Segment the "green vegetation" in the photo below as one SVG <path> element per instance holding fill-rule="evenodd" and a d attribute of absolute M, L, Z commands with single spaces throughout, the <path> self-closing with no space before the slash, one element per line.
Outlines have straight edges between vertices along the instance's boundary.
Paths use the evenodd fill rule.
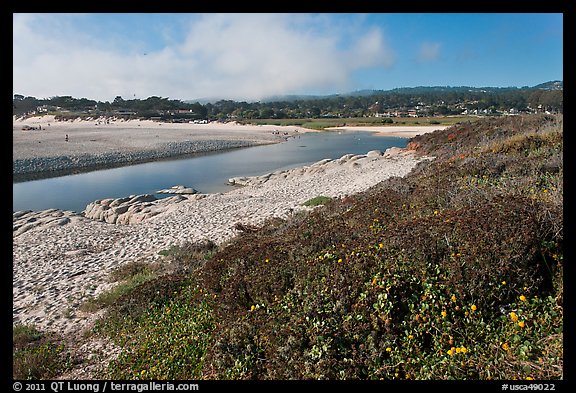
<path fill-rule="evenodd" d="M 302 204 L 304 206 L 310 207 L 314 207 L 322 205 L 324 205 L 332 200 L 332 198 L 324 196 L 317 196 L 307 201 Z"/>
<path fill-rule="evenodd" d="M 53 336 L 47 336 L 32 326 L 28 325 L 16 324 L 13 328 L 13 379 L 20 379 L 34 380 L 43 379 L 51 379 L 66 370 L 69 365 L 69 355 L 66 351 L 61 339 Z"/>
<path fill-rule="evenodd" d="M 375 90 L 339 95 L 282 97 L 275 101 L 243 102 L 224 100 L 203 104 L 152 96 L 143 100 L 137 99 L 124 100 L 120 95 L 111 102 L 102 102 L 83 98 L 79 99 L 68 96 L 64 96 L 41 99 L 15 94 L 13 100 L 13 114 L 17 116 L 40 114 L 52 114 L 61 120 L 71 120 L 76 118 L 93 119 L 103 116 L 114 116 L 120 118 L 148 118 L 170 122 L 185 122 L 198 120 L 210 120 L 250 122 L 268 119 L 281 126 L 284 120 L 289 120 L 289 124 L 308 127 L 317 120 L 323 124 L 327 121 L 339 125 L 344 122 L 349 125 L 349 119 L 357 119 L 361 126 L 366 122 L 377 124 L 388 124 L 414 121 L 423 124 L 419 118 L 455 116 L 463 114 L 486 115 L 496 116 L 507 113 L 563 112 L 563 83 L 559 82 L 529 87 L 494 88 L 450 87 L 422 87 L 387 90 Z M 311 128 L 324 128 L 313 124 Z"/>
<path fill-rule="evenodd" d="M 258 230 L 245 232 L 221 247 L 192 245 L 171 250 L 168 257 L 178 267 L 131 289 L 109 306 L 95 333 L 112 340 L 124 350 L 109 366 L 101 378 L 214 379 L 437 379 L 562 379 L 563 367 L 563 116 L 534 115 L 485 119 L 461 124 L 410 139 L 409 147 L 419 154 L 437 157 L 432 161 L 422 161 L 407 177 L 387 179 L 363 193 L 325 204 L 309 213 L 269 221 Z"/>
<path fill-rule="evenodd" d="M 267 119 L 247 120 L 241 121 L 241 123 L 263 125 L 269 124 L 281 126 L 298 126 L 310 129 L 323 130 L 332 127 L 359 126 L 374 126 L 397 125 L 407 126 L 414 125 L 451 125 L 465 121 L 473 121 L 478 120 L 478 117 L 470 116 L 441 116 L 439 117 L 427 117 L 413 118 L 409 117 L 397 118 L 357 117 L 353 118 L 319 118 L 297 119 Z"/>
<path fill-rule="evenodd" d="M 111 282 L 121 282 L 111 290 L 102 293 L 95 298 L 84 303 L 80 308 L 84 311 L 91 312 L 114 305 L 119 299 L 126 295 L 131 293 L 133 290 L 146 282 L 158 277 L 158 267 L 142 261 L 138 261 L 122 266 L 111 273 L 110 278 Z"/>
<path fill-rule="evenodd" d="M 110 319 L 104 327 L 107 334 L 114 336 L 116 343 L 124 348 L 120 356 L 109 364 L 107 377 L 114 379 L 197 379 L 201 377 L 203 361 L 212 332 L 217 327 L 212 314 L 214 295 L 204 292 L 192 284 L 182 281 L 170 287 L 170 295 L 163 298 L 158 298 L 145 305 L 143 310 L 137 314 L 131 311 L 131 315 L 120 315 Z M 165 283 L 157 282 L 144 287 L 153 290 L 157 288 L 167 289 Z M 142 296 L 146 299 L 149 294 L 142 295 L 143 288 L 132 295 L 135 297 Z M 119 315 L 125 313 L 118 311 Z"/>

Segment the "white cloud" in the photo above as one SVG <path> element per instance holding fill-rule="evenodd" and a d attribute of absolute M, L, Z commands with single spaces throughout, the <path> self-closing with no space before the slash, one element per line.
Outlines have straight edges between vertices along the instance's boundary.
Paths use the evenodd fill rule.
<path fill-rule="evenodd" d="M 440 49 L 441 45 L 438 43 L 425 42 L 421 44 L 417 58 L 419 62 L 428 62 L 437 60 L 440 56 Z"/>
<path fill-rule="evenodd" d="M 340 90 L 349 87 L 351 73 L 360 68 L 387 67 L 393 64 L 394 56 L 381 31 L 377 27 L 362 32 L 358 27 L 340 26 L 327 15 L 284 14 L 208 14 L 191 18 L 185 36 L 178 40 L 173 38 L 161 49 L 142 54 L 141 43 L 127 41 L 122 43 L 115 34 L 114 40 L 89 35 L 75 27 L 74 15 L 30 14 L 14 14 L 13 93 L 45 98 L 60 95 L 69 95 L 107 101 L 113 100 L 114 96 L 145 98 L 152 95 L 182 99 L 209 97 L 255 100 L 272 95 L 328 90 Z"/>

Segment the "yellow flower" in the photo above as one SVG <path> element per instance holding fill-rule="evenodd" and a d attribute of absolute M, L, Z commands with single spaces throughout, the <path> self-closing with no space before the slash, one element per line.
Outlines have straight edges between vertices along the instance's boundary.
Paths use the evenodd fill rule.
<path fill-rule="evenodd" d="M 515 322 L 518 320 L 518 317 L 516 313 L 515 312 L 511 312 L 510 315 L 512 321 Z"/>
<path fill-rule="evenodd" d="M 408 339 L 413 339 L 413 335 L 410 334 L 408 337 Z"/>
<path fill-rule="evenodd" d="M 466 353 L 468 351 L 466 347 L 464 347 L 464 346 L 460 348 L 461 353 Z"/>
<path fill-rule="evenodd" d="M 381 250 L 384 246 L 382 243 L 379 243 L 379 247 Z"/>
<path fill-rule="evenodd" d="M 447 315 L 447 313 L 444 309 L 441 313 L 442 317 L 446 317 Z"/>
<path fill-rule="evenodd" d="M 254 306 L 256 305 L 252 305 L 250 309 L 250 311 L 254 311 L 256 307 Z"/>
<path fill-rule="evenodd" d="M 502 281 L 502 285 L 506 285 L 506 281 Z"/>
<path fill-rule="evenodd" d="M 451 301 L 455 302 L 456 301 L 456 297 L 457 296 L 453 295 L 452 294 Z"/>
<path fill-rule="evenodd" d="M 453 351 L 452 349 L 451 349 L 447 351 L 447 354 L 451 356 L 452 356 L 454 352 Z"/>
<path fill-rule="evenodd" d="M 524 328 L 525 327 L 525 323 L 524 321 L 520 321 L 519 320 L 518 325 L 520 328 Z"/>
<path fill-rule="evenodd" d="M 338 260 L 338 263 L 341 263 L 342 261 L 342 260 L 340 257 Z"/>
<path fill-rule="evenodd" d="M 269 259 L 267 259 L 266 258 L 265 263 L 268 263 L 269 261 Z"/>
<path fill-rule="evenodd" d="M 387 347 L 386 350 L 386 352 L 391 352 L 392 350 L 392 348 L 391 347 Z"/>
<path fill-rule="evenodd" d="M 526 377 L 526 380 L 533 380 L 533 378 L 531 377 Z"/>
<path fill-rule="evenodd" d="M 438 212 L 436 209 L 434 212 L 434 215 L 437 215 L 438 213 Z"/>
<path fill-rule="evenodd" d="M 506 343 L 502 344 L 502 348 L 506 351 L 508 351 L 510 349 L 509 344 L 505 342 Z"/>
<path fill-rule="evenodd" d="M 455 349 L 456 353 L 460 353 L 461 352 L 461 348 L 458 347 Z"/>
<path fill-rule="evenodd" d="M 473 311 L 477 310 L 477 306 L 473 304 L 471 307 L 472 312 Z"/>
<path fill-rule="evenodd" d="M 526 301 L 526 297 L 523 295 L 521 295 L 519 299 L 522 301 Z"/>

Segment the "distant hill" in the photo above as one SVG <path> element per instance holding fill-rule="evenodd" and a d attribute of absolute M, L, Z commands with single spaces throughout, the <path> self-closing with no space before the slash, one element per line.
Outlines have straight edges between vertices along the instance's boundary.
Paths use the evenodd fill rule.
<path fill-rule="evenodd" d="M 534 86 L 533 88 L 537 89 L 550 90 L 563 90 L 563 81 L 550 81 Z"/>
<path fill-rule="evenodd" d="M 563 90 L 563 81 L 549 81 L 532 87 L 528 86 L 518 87 L 514 86 L 506 87 L 493 87 L 487 86 L 483 87 L 461 86 L 426 86 L 408 87 L 396 88 L 389 90 L 361 90 L 349 93 L 343 94 L 345 96 L 368 96 L 376 94 L 389 93 L 399 93 L 414 94 L 427 93 L 450 92 L 502 92 L 512 90 L 529 90 L 533 89 L 554 90 Z"/>
<path fill-rule="evenodd" d="M 405 94 L 442 93 L 447 92 L 480 92 L 495 93 L 508 91 L 537 89 L 546 90 L 563 90 L 563 81 L 549 81 L 531 87 L 527 86 L 518 87 L 514 86 L 506 87 L 492 87 L 488 86 L 484 87 L 460 86 L 428 86 L 406 87 L 395 88 L 390 90 L 366 89 L 340 94 L 320 95 L 293 94 L 289 95 L 275 95 L 259 100 L 263 103 L 278 102 L 290 102 L 295 101 L 324 99 L 338 97 L 363 97 L 381 94 L 388 94 L 392 93 Z M 182 102 L 189 103 L 194 103 L 198 102 L 202 104 L 217 102 L 223 98 L 201 98 L 193 100 L 187 100 Z"/>

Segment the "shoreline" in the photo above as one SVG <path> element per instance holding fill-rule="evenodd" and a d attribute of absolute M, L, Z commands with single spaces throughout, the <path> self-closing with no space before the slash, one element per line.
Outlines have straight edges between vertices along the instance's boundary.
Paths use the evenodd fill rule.
<path fill-rule="evenodd" d="M 173 199 L 162 199 L 137 207 L 138 213 L 114 223 L 109 223 L 77 213 L 53 209 L 37 212 L 13 212 L 13 323 L 32 323 L 42 329 L 58 331 L 67 334 L 79 334 L 95 317 L 79 310 L 82 303 L 112 286 L 105 277 L 117 267 L 137 259 L 156 261 L 162 258 L 158 253 L 175 245 L 210 239 L 219 245 L 239 233 L 235 228 L 238 223 L 256 226 L 273 217 L 286 218 L 297 211 L 310 209 L 302 206 L 302 202 L 320 195 L 336 198 L 341 198 L 364 191 L 391 176 L 405 176 L 418 162 L 427 158 L 417 157 L 414 151 L 392 147 L 385 152 L 372 151 L 362 155 L 348 154 L 336 160 L 323 160 L 311 165 L 287 170 L 280 170 L 267 175 L 243 178 L 243 186 L 224 193 L 179 196 Z M 188 131 L 184 138 L 195 136 L 203 140 L 216 134 L 222 138 L 261 138 L 271 144 L 278 129 L 283 137 L 309 131 L 300 127 L 213 125 L 207 133 L 206 124 L 192 126 L 197 132 L 190 132 L 190 124 L 178 125 L 176 131 L 164 127 L 161 139 L 167 143 L 179 142 L 183 129 Z M 39 158 L 46 158 L 63 144 L 61 137 L 67 132 L 72 136 L 75 129 L 83 139 L 96 139 L 109 134 L 84 123 L 79 125 L 68 124 L 58 128 L 52 122 L 50 132 L 43 133 L 45 144 Z M 161 126 L 139 129 L 138 137 L 144 130 L 149 130 L 143 141 L 129 138 L 141 122 L 130 123 L 130 132 L 120 131 L 125 138 L 115 151 L 134 152 L 151 141 L 145 139 L 156 134 Z M 21 146 L 34 145 L 35 131 L 24 131 L 23 142 L 14 144 L 14 149 L 21 157 L 34 151 L 18 150 Z M 122 213 L 136 211 L 123 206 Z M 20 129 L 14 129 L 14 135 L 21 133 Z M 117 136 L 118 128 L 113 128 L 113 134 Z"/>
<path fill-rule="evenodd" d="M 407 138 L 411 138 L 422 134 L 445 129 L 452 126 L 446 125 L 414 126 L 407 126 L 369 126 L 331 127 L 326 129 L 334 130 L 355 131 L 364 131 L 373 132 L 372 135 L 379 136 L 393 136 Z"/>
<path fill-rule="evenodd" d="M 32 158 L 13 161 L 13 183 L 19 183 L 34 180 L 38 180 L 115 168 L 160 161 L 190 158 L 261 145 L 265 143 L 256 143 L 228 141 L 212 141 L 204 144 L 196 142 L 194 145 L 175 143 L 165 149 L 159 150 L 151 150 L 127 154 L 119 152 L 107 154 L 75 156 L 73 160 L 66 156 Z"/>
<path fill-rule="evenodd" d="M 241 125 L 234 122 L 223 123 L 215 122 L 204 124 L 178 123 L 165 123 L 148 120 L 98 119 L 90 120 L 56 121 L 54 117 L 46 115 L 22 119 L 13 118 L 13 177 L 17 182 L 57 177 L 66 174 L 79 173 L 164 159 L 181 158 L 196 154 L 220 152 L 232 149 L 276 143 L 280 143 L 300 133 L 317 132 L 321 131 L 294 126 L 256 125 Z M 380 136 L 394 136 L 408 138 L 449 126 L 375 126 L 373 127 L 331 127 L 326 130 L 355 131 L 367 131 Z"/>
<path fill-rule="evenodd" d="M 415 151 L 399 148 L 390 148 L 384 152 L 373 151 L 360 155 L 347 154 L 336 160 L 325 159 L 308 166 L 278 171 L 265 175 L 234 179 L 240 186 L 224 193 L 180 195 L 128 207 L 116 205 L 117 200 L 100 201 L 99 209 L 122 209 L 123 214 L 110 224 L 98 214 L 88 215 L 54 209 L 37 212 L 13 212 L 13 323 L 30 324 L 43 331 L 60 333 L 92 355 L 102 349 L 100 344 L 86 341 L 84 334 L 100 316 L 101 312 L 93 313 L 81 311 L 82 304 L 115 286 L 108 278 L 110 273 L 119 267 L 134 261 L 163 262 L 162 251 L 191 242 L 213 241 L 219 246 L 237 235 L 239 226 L 260 227 L 267 219 L 278 218 L 286 219 L 297 212 L 314 210 L 304 206 L 303 202 L 320 195 L 339 199 L 362 192 L 392 176 L 405 176 L 420 162 L 431 158 L 417 156 Z M 295 127 L 293 133 L 303 129 Z"/>
<path fill-rule="evenodd" d="M 13 174 L 17 179 L 58 177 L 62 172 L 87 171 L 114 166 L 122 166 L 162 159 L 183 157 L 191 154 L 208 153 L 281 142 L 301 132 L 315 132 L 317 131 L 294 126 L 247 126 L 234 123 L 213 123 L 201 124 L 179 123 L 165 123 L 148 120 L 95 120 L 55 121 L 53 116 L 39 116 L 26 119 L 13 119 Z"/>
<path fill-rule="evenodd" d="M 346 155 L 336 160 L 323 160 L 311 165 L 272 173 L 267 175 L 244 178 L 245 185 L 224 193 L 179 196 L 169 202 L 164 199 L 140 205 L 158 208 L 150 214 L 144 212 L 127 224 L 109 223 L 71 212 L 55 209 L 39 212 L 17 212 L 13 214 L 13 323 L 31 323 L 42 329 L 58 331 L 65 334 L 78 334 L 94 319 L 94 315 L 84 313 L 79 309 L 82 303 L 113 286 L 105 279 L 111 271 L 122 265 L 135 260 L 157 261 L 163 258 L 158 252 L 187 243 L 210 240 L 220 245 L 240 232 L 236 228 L 238 223 L 257 227 L 266 220 L 274 217 L 285 218 L 298 211 L 311 209 L 301 206 L 305 201 L 320 195 L 336 198 L 341 198 L 361 192 L 391 176 L 404 176 L 419 162 L 426 158 L 416 157 L 415 152 L 399 148 L 390 148 L 385 153 L 374 151 L 364 155 Z M 25 231 L 18 230 L 23 225 L 28 225 Z"/>

